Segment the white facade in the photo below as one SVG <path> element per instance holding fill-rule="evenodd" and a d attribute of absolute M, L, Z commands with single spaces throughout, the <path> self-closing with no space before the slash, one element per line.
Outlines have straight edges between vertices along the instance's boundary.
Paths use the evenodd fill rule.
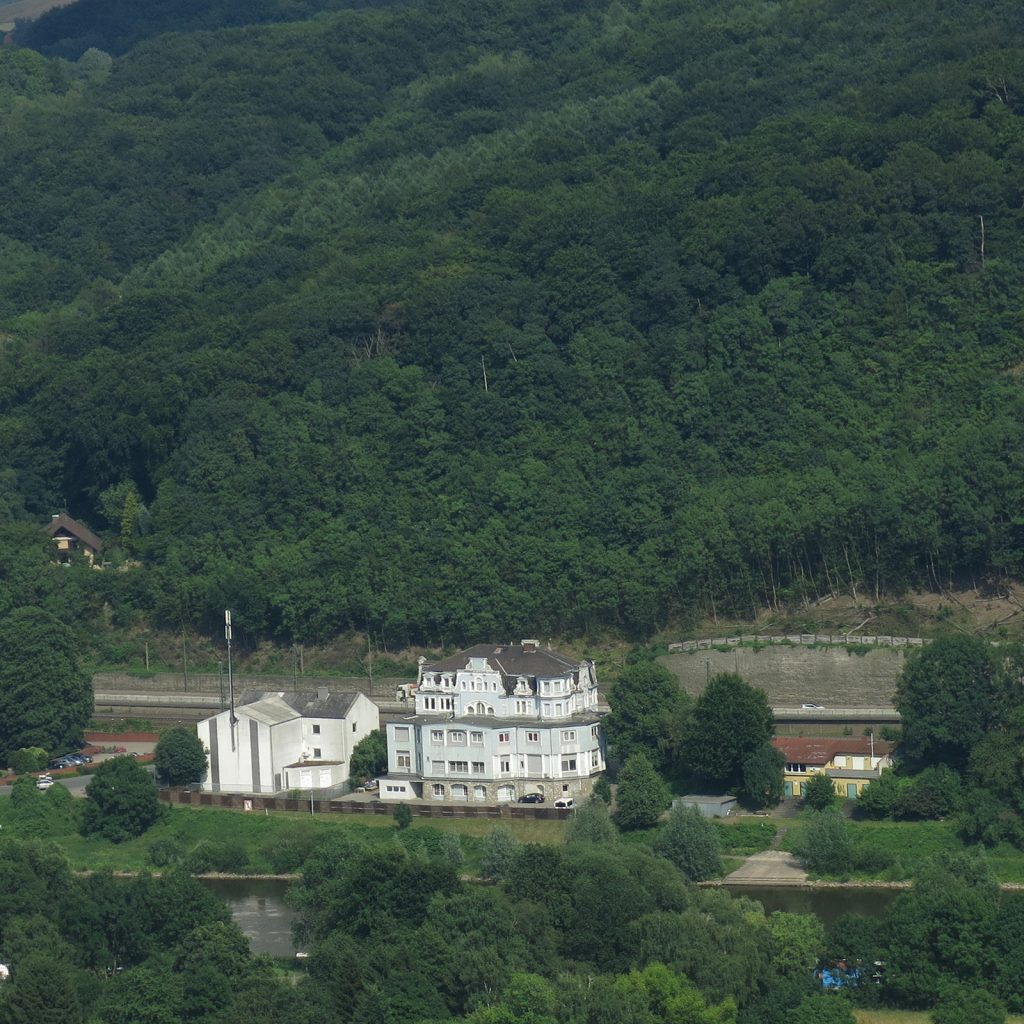
<path fill-rule="evenodd" d="M 605 770 L 605 748 L 597 708 L 597 683 L 592 661 L 576 662 L 528 640 L 516 645 L 481 645 L 434 665 L 422 664 L 415 694 L 415 715 L 387 723 L 389 763 L 387 778 L 380 780 L 380 799 L 407 799 L 413 795 L 429 799 L 492 803 L 515 800 L 528 793 L 542 794 L 547 801 L 563 796 L 582 796 L 589 792 L 594 777 Z"/>
<path fill-rule="evenodd" d="M 209 768 L 201 789 L 210 792 L 249 793 L 273 793 L 295 789 L 327 789 L 347 782 L 352 751 L 358 742 L 380 726 L 377 706 L 361 693 L 330 694 L 322 690 L 315 693 L 282 692 L 244 695 L 236 709 L 234 725 L 227 710 L 199 723 L 196 729 L 209 757 Z"/>

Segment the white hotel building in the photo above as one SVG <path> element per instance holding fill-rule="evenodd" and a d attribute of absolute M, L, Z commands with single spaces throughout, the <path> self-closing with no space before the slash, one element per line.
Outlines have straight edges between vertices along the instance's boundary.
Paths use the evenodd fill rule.
<path fill-rule="evenodd" d="M 450 801 L 512 802 L 529 793 L 542 794 L 548 803 L 563 796 L 580 797 L 590 793 L 594 778 L 605 770 L 605 749 L 598 708 L 597 685 L 593 661 L 579 662 L 540 647 L 536 641 L 525 640 L 518 644 L 481 644 L 434 664 L 421 663 L 415 694 L 415 714 L 387 722 L 388 776 L 380 780 L 379 797 L 394 800 L 420 798 Z"/>

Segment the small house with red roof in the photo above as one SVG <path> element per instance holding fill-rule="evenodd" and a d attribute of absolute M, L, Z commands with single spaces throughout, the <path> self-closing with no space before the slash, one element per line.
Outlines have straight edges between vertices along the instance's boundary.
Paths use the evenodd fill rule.
<path fill-rule="evenodd" d="M 775 737 L 772 741 L 774 747 L 782 753 L 785 759 L 784 770 L 785 796 L 802 796 L 802 786 L 815 774 L 825 771 L 832 779 L 838 796 L 856 800 L 864 786 L 880 777 L 882 770 L 892 766 L 892 744 L 869 736 L 852 737 Z"/>

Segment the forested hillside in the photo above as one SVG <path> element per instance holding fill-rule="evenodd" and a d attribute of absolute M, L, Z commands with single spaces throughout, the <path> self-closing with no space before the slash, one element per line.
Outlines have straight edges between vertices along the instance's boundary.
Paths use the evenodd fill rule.
<path fill-rule="evenodd" d="M 502 3 L 456 0 L 341 12 L 311 1 L 280 9 L 305 20 L 224 28 L 226 4 L 159 36 L 140 14 L 122 38 L 143 41 L 114 58 L 93 48 L 73 62 L 10 46 L 0 52 L 0 515 L 28 525 L 63 507 L 102 533 L 121 572 L 50 571 L 32 529 L 9 528 L 0 561 L 0 605 L 57 602 L 88 621 L 212 630 L 227 605 L 248 636 L 310 642 L 360 628 L 401 644 L 613 629 L 638 637 L 704 607 L 742 612 L 832 590 L 882 593 L 967 575 L 984 578 L 1024 572 L 1024 373 L 1021 161 L 1024 154 L 1024 11 L 1010 0 L 914 3 L 542 0 Z M 60 30 L 52 38 L 88 39 L 84 26 Z"/>

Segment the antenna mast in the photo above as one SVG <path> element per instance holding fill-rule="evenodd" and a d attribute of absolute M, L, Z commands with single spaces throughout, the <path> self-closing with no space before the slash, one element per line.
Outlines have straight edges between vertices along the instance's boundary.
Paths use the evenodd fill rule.
<path fill-rule="evenodd" d="M 225 636 L 227 648 L 228 681 L 229 695 L 229 705 L 230 709 L 229 720 L 232 742 L 232 749 L 235 749 L 235 728 L 237 721 L 235 710 L 231 649 L 232 633 L 231 611 L 226 609 L 224 613 L 225 631 Z"/>

